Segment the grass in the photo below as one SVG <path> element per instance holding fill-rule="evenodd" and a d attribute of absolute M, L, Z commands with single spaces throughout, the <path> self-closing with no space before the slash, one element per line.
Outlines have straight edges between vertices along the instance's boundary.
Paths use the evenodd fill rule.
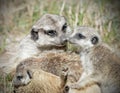
<path fill-rule="evenodd" d="M 16 0 L 11 1 L 13 2 L 7 2 L 9 1 L 5 0 L 6 2 L 4 6 L 5 8 L 4 12 L 2 12 L 2 20 L 0 20 L 0 37 L 2 37 L 0 40 L 0 53 L 3 53 L 5 49 L 7 44 L 6 39 L 7 37 L 9 40 L 9 35 L 12 34 L 15 36 L 14 33 L 20 33 L 27 34 L 30 30 L 33 24 L 44 14 L 48 13 L 52 13 L 62 15 L 66 17 L 71 27 L 73 28 L 78 25 L 84 25 L 93 27 L 99 30 L 99 32 L 101 35 L 104 41 L 110 44 L 116 44 L 120 46 L 120 24 L 119 13 L 119 9 L 116 4 L 115 1 L 113 3 L 112 0 L 69 0 L 33 0 L 35 1 L 29 0 L 20 0 L 19 2 Z M 6 86 L 8 90 L 7 90 L 3 93 L 10 93 L 11 91 L 11 86 L 9 82 L 11 76 L 1 77 L 0 75 L 0 86 L 2 83 L 3 88 L 6 88 Z M 76 48 L 68 44 L 68 49 L 71 50 L 75 51 L 77 49 Z M 10 1 L 12 0 L 8 0 Z"/>
<path fill-rule="evenodd" d="M 11 82 L 12 79 L 10 75 L 6 75 L 4 74 L 0 76 L 0 93 L 13 93 L 13 88 Z"/>

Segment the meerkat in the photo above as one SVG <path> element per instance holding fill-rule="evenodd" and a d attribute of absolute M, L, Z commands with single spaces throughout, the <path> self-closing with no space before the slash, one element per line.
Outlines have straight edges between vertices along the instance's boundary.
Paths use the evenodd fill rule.
<path fill-rule="evenodd" d="M 14 93 L 52 93 L 50 92 L 55 93 L 60 93 L 60 77 L 57 76 L 53 74 L 49 73 L 46 72 L 40 69 L 30 68 L 24 64 L 19 64 L 19 66 L 18 66 L 16 71 L 17 73 L 16 72 L 16 77 L 13 79 Z M 52 83 L 53 82 L 55 83 Z"/>
<path fill-rule="evenodd" d="M 56 50 L 53 52 L 57 52 L 56 51 L 65 49 L 65 41 L 66 35 L 67 35 L 71 32 L 70 28 L 67 23 L 66 19 L 62 16 L 57 15 L 53 14 L 46 14 L 44 15 L 33 25 L 31 30 L 29 34 L 22 40 L 21 40 L 17 50 L 15 51 L 17 51 L 13 57 L 14 58 L 11 58 L 10 62 L 2 64 L 1 65 L 0 67 L 2 68 L 4 72 L 9 73 L 18 65 L 21 60 L 31 57 L 36 56 L 42 57 L 43 56 L 47 53 L 51 51 Z M 48 52 L 45 52 L 46 51 Z"/>
<path fill-rule="evenodd" d="M 95 84 L 96 84 L 100 87 L 101 93 L 120 93 L 120 72 L 119 74 L 120 68 L 120 59 L 112 50 L 107 44 L 103 43 L 101 38 L 97 31 L 92 28 L 88 27 L 78 27 L 74 29 L 74 33 L 69 37 L 69 42 L 76 45 L 80 46 L 82 49 L 82 50 L 80 54 L 80 58 L 82 66 L 84 70 L 81 76 L 81 77 L 78 82 L 71 85 L 69 87 L 68 93 L 69 93 L 69 91 L 73 89 L 82 90 L 88 87 L 90 87 Z"/>
<path fill-rule="evenodd" d="M 59 91 L 61 93 L 62 90 L 66 83 L 68 84 L 70 82 L 75 82 L 79 79 L 82 72 L 82 68 L 80 64 L 79 63 L 79 55 L 74 54 L 62 53 L 56 54 L 52 53 L 47 55 L 47 60 L 46 57 L 42 58 L 33 58 L 33 57 L 26 59 L 23 61 L 17 66 L 15 74 L 13 80 L 12 85 L 13 83 L 14 89 L 16 93 L 20 93 L 16 91 L 21 91 L 25 92 L 26 87 L 31 86 L 33 87 L 31 90 L 34 91 L 33 89 L 36 88 L 36 91 L 39 91 L 40 93 L 50 93 L 52 91 L 55 93 L 54 91 Z M 33 75 L 33 69 L 40 70 L 40 73 L 42 70 L 42 74 L 40 75 L 39 73 L 40 78 L 37 80 L 40 81 L 38 85 L 39 86 L 41 90 L 38 90 L 37 89 L 36 86 L 35 86 L 32 84 L 34 80 L 32 79 Z M 71 73 L 69 73 L 69 77 L 67 77 L 67 82 L 62 77 L 62 79 L 60 78 L 62 74 L 61 75 L 61 71 L 65 65 L 70 68 Z M 56 89 L 55 85 L 59 87 L 60 88 Z M 50 76 L 50 79 L 46 79 L 47 78 L 49 78 Z M 59 82 L 61 83 L 58 84 L 58 82 Z M 71 57 L 75 56 L 74 57 L 74 58 Z M 54 86 L 49 86 L 52 85 Z M 44 77 L 42 77 L 43 75 Z M 45 79 L 43 78 L 45 77 Z M 37 78 L 37 75 L 36 76 Z M 47 83 L 44 83 L 45 82 Z M 57 85 L 56 83 L 57 82 Z M 46 88 L 47 87 L 49 88 Z M 57 90 L 54 90 L 55 89 Z M 44 92 L 43 91 L 44 89 Z"/>

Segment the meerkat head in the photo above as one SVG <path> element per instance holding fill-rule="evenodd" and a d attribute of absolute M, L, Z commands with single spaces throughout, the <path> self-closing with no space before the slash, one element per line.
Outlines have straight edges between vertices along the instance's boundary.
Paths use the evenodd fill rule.
<path fill-rule="evenodd" d="M 71 32 L 70 28 L 67 23 L 66 19 L 62 16 L 51 14 L 46 14 L 42 16 L 33 26 L 31 32 L 31 38 L 38 44 L 38 48 L 40 45 L 40 47 L 42 46 L 46 47 L 44 46 L 63 46 L 65 41 L 66 41 L 66 35 L 70 34 L 68 33 Z"/>
<path fill-rule="evenodd" d="M 73 44 L 77 45 L 83 48 L 87 48 L 92 47 L 100 43 L 101 43 L 101 39 L 100 36 L 96 30 L 92 28 L 88 27 L 76 27 L 74 30 L 73 34 L 70 36 L 68 41 Z"/>
<path fill-rule="evenodd" d="M 25 66 L 24 63 L 21 63 L 17 66 L 15 75 L 12 81 L 13 86 L 17 88 L 17 87 L 27 85 L 31 80 L 33 75 L 32 71 Z"/>

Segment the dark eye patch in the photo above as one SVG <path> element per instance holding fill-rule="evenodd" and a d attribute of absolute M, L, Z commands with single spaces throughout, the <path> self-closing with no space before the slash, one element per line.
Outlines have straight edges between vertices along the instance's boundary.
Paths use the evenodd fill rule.
<path fill-rule="evenodd" d="M 78 39 L 85 39 L 86 37 L 80 33 L 78 33 L 74 36 Z"/>
<path fill-rule="evenodd" d="M 18 75 L 17 78 L 19 80 L 23 79 L 23 76 L 22 75 Z"/>
<path fill-rule="evenodd" d="M 67 23 L 65 23 L 62 28 L 62 31 L 65 32 L 66 32 L 67 27 Z"/>
<path fill-rule="evenodd" d="M 28 70 L 27 69 L 27 73 L 30 79 L 32 78 L 32 72 Z"/>
<path fill-rule="evenodd" d="M 94 45 L 98 43 L 99 42 L 99 38 L 96 36 L 94 36 L 91 40 L 92 44 L 94 44 Z"/>
<path fill-rule="evenodd" d="M 53 37 L 57 36 L 57 32 L 54 30 L 47 30 L 49 31 L 45 31 L 45 35 L 46 34 L 50 36 Z"/>
<path fill-rule="evenodd" d="M 31 31 L 31 37 L 34 41 L 38 40 L 39 36 L 38 35 L 38 31 L 35 31 L 33 28 Z"/>

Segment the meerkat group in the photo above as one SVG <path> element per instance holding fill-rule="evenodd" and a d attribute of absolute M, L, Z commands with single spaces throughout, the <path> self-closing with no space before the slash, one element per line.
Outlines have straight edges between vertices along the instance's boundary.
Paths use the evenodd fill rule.
<path fill-rule="evenodd" d="M 74 93 L 120 93 L 120 77 L 119 79 L 120 73 L 119 74 L 120 67 L 119 58 L 112 51 L 107 45 L 103 43 L 100 36 L 97 32 L 97 31 L 92 28 L 88 27 L 76 27 L 71 35 L 71 30 L 65 18 L 62 16 L 51 14 L 45 14 L 34 24 L 30 32 L 20 43 L 17 54 L 13 59 L 9 66 L 4 67 L 4 72 L 10 73 L 11 72 L 15 70 L 14 77 L 12 81 L 12 83 L 14 87 L 14 92 L 17 93 L 34 93 L 32 92 L 39 93 Z M 78 54 L 71 54 L 61 51 L 65 49 L 65 42 L 69 42 L 75 45 L 82 47 L 82 50 L 80 54 L 80 59 Z"/>
<path fill-rule="evenodd" d="M 35 25 L 34 24 L 30 33 L 26 38 L 21 41 L 20 45 L 22 49 L 20 49 L 20 57 L 19 57 L 21 61 L 16 60 L 18 65 L 16 69 L 16 70 L 12 83 L 14 87 L 14 92 L 19 93 L 22 91 L 23 93 L 30 92 L 30 91 L 26 91 L 30 89 L 28 88 L 34 87 L 31 89 L 36 89 L 36 93 L 37 92 L 44 93 L 51 93 L 52 90 L 53 92 L 54 93 L 57 91 L 61 92 L 59 88 L 64 85 L 64 81 L 61 79 L 59 79 L 60 74 L 61 72 L 62 66 L 67 65 L 65 64 L 69 65 L 69 67 L 73 65 L 76 64 L 75 67 L 77 67 L 79 69 L 77 74 L 81 75 L 82 70 L 81 69 L 81 65 L 77 62 L 79 62 L 79 56 L 75 54 L 73 54 L 74 58 L 70 57 L 73 55 L 65 52 L 61 52 L 61 48 L 63 50 L 65 47 L 66 38 L 70 31 L 70 28 L 67 23 L 64 17 L 56 15 L 48 14 L 44 15 L 38 21 Z M 42 72 L 42 74 L 40 74 L 41 78 L 34 78 L 38 76 L 30 73 L 35 73 Z M 36 86 L 34 85 L 36 80 L 40 81 Z M 51 78 L 47 80 L 42 77 L 46 75 L 46 78 L 52 77 Z M 58 85 L 60 85 L 56 88 L 53 86 L 49 86 L 53 84 L 57 86 Z M 56 82 L 63 82 L 60 84 L 56 84 Z M 36 70 L 37 68 L 38 72 L 34 71 L 35 68 Z M 20 69 L 24 67 L 23 66 L 24 64 L 25 69 Z M 35 54 L 39 56 L 36 58 Z M 39 87 L 36 87 L 38 86 L 42 89 L 37 89 Z M 47 82 L 47 84 L 46 84 L 43 82 Z M 32 93 L 35 90 L 31 91 Z M 54 79 L 56 80 L 58 81 L 54 81 Z M 29 68 L 29 70 L 27 69 L 26 68 Z M 71 69 L 73 67 L 69 68 Z M 29 35 L 29 39 L 28 37 Z M 76 59 L 75 57 L 76 55 Z"/>
<path fill-rule="evenodd" d="M 61 93 L 62 89 L 65 85 L 65 80 L 59 77 L 63 77 L 60 75 L 62 75 L 61 70 L 64 70 L 63 67 L 65 65 L 69 66 L 70 71 L 74 71 L 70 74 L 73 76 L 76 74 L 77 75 L 76 79 L 71 81 L 76 82 L 77 82 L 82 72 L 81 65 L 79 63 L 78 58 L 79 57 L 74 54 L 70 55 L 67 54 L 65 55 L 56 54 L 58 55 L 51 56 L 49 59 L 49 56 L 46 60 L 45 57 L 43 59 L 39 58 L 30 58 L 26 59 L 19 64 L 16 69 L 16 72 L 13 79 L 12 83 L 14 87 L 14 91 L 17 93 L 21 93 L 19 92 L 22 88 L 22 93 L 29 93 L 29 91 L 32 86 L 32 90 L 30 93 L 34 92 L 33 88 L 37 90 L 36 91 L 36 92 L 43 93 L 51 93 L 52 90 L 52 93 Z M 72 55 L 78 57 L 75 59 L 70 59 Z M 62 57 L 67 55 L 67 59 L 64 57 Z M 40 73 L 38 74 L 33 74 L 35 73 Z M 37 83 L 35 87 L 35 85 L 36 81 Z M 38 85 L 40 89 L 37 89 L 38 87 Z M 58 59 L 57 61 L 54 59 Z M 76 68 L 77 70 L 73 69 Z M 39 75 L 39 79 L 38 77 Z M 57 91 L 59 92 L 56 92 Z"/>

